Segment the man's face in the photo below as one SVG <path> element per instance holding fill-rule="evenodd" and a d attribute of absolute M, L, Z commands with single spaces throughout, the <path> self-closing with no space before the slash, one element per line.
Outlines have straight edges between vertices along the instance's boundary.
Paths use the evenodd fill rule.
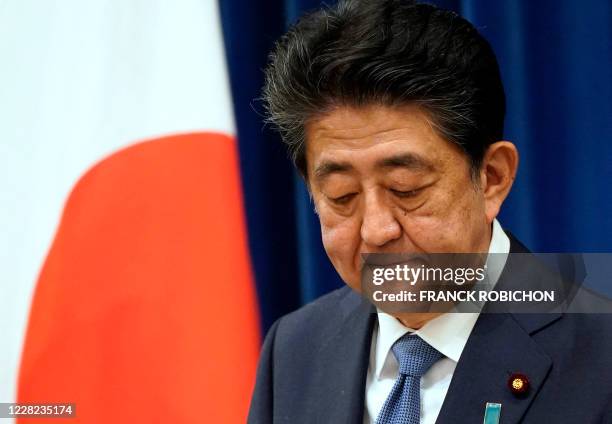
<path fill-rule="evenodd" d="M 335 268 L 346 283 L 355 289 L 360 291 L 361 253 L 441 253 L 486 252 L 490 241 L 490 226 L 492 219 L 485 216 L 485 201 L 482 191 L 471 177 L 469 160 L 459 147 L 441 138 L 432 127 L 427 115 L 416 107 L 394 108 L 374 105 L 360 108 L 339 107 L 306 125 L 308 181 L 320 220 L 324 247 Z"/>

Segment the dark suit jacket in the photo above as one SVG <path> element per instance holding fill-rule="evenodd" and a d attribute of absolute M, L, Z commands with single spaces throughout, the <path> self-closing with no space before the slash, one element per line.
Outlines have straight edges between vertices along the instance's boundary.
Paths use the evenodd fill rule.
<path fill-rule="evenodd" d="M 458 363 L 436 423 L 482 423 L 486 401 L 502 403 L 500 423 L 612 423 L 612 314 L 567 314 L 557 313 L 535 314 L 482 314 L 478 319 Z M 365 385 L 369 359 L 372 333 L 376 319 L 375 308 L 346 286 L 329 294 L 278 320 L 270 329 L 263 346 L 248 421 L 253 424 L 288 423 L 363 423 Z M 528 268 L 514 263 L 511 254 L 495 289 L 511 279 L 528 287 L 541 277 Z M 525 374 L 529 379 L 531 388 L 528 394 L 521 398 L 514 396 L 506 383 L 513 372 Z M 511 237 L 511 252 L 528 252 L 517 240 Z"/>

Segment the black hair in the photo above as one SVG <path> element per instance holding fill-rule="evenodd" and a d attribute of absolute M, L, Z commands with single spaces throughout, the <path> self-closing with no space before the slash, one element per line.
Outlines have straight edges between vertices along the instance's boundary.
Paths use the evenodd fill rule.
<path fill-rule="evenodd" d="M 305 156 L 305 124 L 338 105 L 359 106 L 374 104 L 393 106 L 416 104 L 427 112 L 436 130 L 444 139 L 458 144 L 469 157 L 473 172 L 480 167 L 485 151 L 490 144 L 502 139 L 505 110 L 505 97 L 497 61 L 490 45 L 470 23 L 455 13 L 431 5 L 399 0 L 340 0 L 337 4 L 307 14 L 294 24 L 276 44 L 265 72 L 263 95 L 267 113 L 267 121 L 278 129 L 289 149 L 291 158 L 303 177 L 307 179 L 307 168 Z"/>

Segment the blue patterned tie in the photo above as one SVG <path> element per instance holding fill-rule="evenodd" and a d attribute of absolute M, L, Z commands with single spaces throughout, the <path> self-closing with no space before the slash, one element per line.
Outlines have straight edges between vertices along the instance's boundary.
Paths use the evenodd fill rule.
<path fill-rule="evenodd" d="M 399 375 L 377 419 L 375 424 L 420 424 L 420 379 L 434 363 L 440 359 L 443 355 L 419 337 L 415 335 L 406 334 L 394 343 L 392 350 L 399 363 Z"/>

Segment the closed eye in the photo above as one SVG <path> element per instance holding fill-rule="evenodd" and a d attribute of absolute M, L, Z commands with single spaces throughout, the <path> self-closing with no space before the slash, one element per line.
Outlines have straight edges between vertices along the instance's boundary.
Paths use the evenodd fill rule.
<path fill-rule="evenodd" d="M 350 193 L 336 198 L 332 198 L 331 201 L 336 204 L 339 205 L 344 205 L 351 201 L 357 193 Z"/>
<path fill-rule="evenodd" d="M 417 189 L 406 191 L 397 190 L 391 189 L 391 192 L 396 196 L 400 198 L 408 198 L 415 197 L 421 190 L 422 189 Z"/>

